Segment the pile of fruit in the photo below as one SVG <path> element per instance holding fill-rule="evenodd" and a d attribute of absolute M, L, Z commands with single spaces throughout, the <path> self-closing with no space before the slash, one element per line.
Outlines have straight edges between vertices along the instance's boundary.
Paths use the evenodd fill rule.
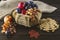
<path fill-rule="evenodd" d="M 8 35 L 7 36 L 7 38 L 13 34 L 17 33 L 16 32 L 15 25 L 11 16 L 9 15 L 8 15 L 4 17 L 4 24 L 3 22 L 1 33 Z"/>
<path fill-rule="evenodd" d="M 35 3 L 34 3 L 31 1 L 27 2 L 20 2 L 18 5 L 16 10 L 18 11 L 16 12 L 26 15 L 35 15 L 37 12 L 38 10 L 39 12 L 38 7 Z"/>

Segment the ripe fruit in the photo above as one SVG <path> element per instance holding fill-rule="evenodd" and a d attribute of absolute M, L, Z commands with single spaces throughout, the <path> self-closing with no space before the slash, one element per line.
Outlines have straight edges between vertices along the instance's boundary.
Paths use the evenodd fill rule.
<path fill-rule="evenodd" d="M 33 6 L 37 8 L 38 8 L 38 7 L 35 3 Z"/>
<path fill-rule="evenodd" d="M 16 9 L 18 13 L 21 13 L 21 9 L 19 8 Z"/>
<path fill-rule="evenodd" d="M 24 6 L 24 2 L 20 2 L 18 5 L 18 8 L 23 9 L 25 5 Z"/>
<path fill-rule="evenodd" d="M 24 8 L 22 11 L 22 14 L 26 15 L 24 14 L 26 14 L 26 10 Z"/>

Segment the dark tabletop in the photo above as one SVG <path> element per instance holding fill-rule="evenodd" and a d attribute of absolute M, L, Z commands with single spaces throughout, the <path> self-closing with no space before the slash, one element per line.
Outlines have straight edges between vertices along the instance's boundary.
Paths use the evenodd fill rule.
<path fill-rule="evenodd" d="M 23 26 L 17 24 L 16 28 L 17 32 L 15 35 L 8 39 L 6 37 L 6 36 L 0 33 L 0 40 L 56 40 L 60 40 L 60 28 L 54 32 L 53 33 L 51 32 L 47 33 L 49 32 L 42 31 L 35 27 L 35 26 L 30 28 L 26 28 Z M 49 4 L 58 8 L 57 10 L 50 14 L 48 13 L 43 13 L 42 18 L 48 18 L 49 17 L 55 19 L 59 24 L 60 26 L 60 1 L 58 0 L 39 0 Z M 29 38 L 28 31 L 30 30 L 33 29 L 40 33 L 40 37 L 37 39 L 31 38 L 33 39 Z M 0 20 L 0 26 L 3 22 L 3 19 Z M 0 28 L 0 30 L 1 30 L 1 29 Z"/>

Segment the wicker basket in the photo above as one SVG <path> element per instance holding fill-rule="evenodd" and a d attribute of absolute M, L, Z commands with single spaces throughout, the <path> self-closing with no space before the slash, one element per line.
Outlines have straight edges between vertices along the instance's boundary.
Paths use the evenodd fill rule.
<path fill-rule="evenodd" d="M 38 24 L 41 18 L 42 14 L 41 12 L 39 13 L 38 11 L 38 14 L 34 16 L 35 20 L 34 21 L 30 21 L 33 20 L 29 18 L 31 17 L 27 15 L 19 14 L 16 10 L 15 8 L 12 12 L 12 15 L 15 20 L 17 24 L 23 25 L 27 27 L 30 27 Z"/>

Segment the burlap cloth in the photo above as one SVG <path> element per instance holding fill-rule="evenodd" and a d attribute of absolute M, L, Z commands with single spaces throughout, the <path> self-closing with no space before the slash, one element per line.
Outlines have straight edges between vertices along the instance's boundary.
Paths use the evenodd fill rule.
<path fill-rule="evenodd" d="M 0 19 L 6 15 L 9 14 L 11 14 L 11 11 L 15 8 L 16 8 L 19 2 L 22 1 L 29 1 L 27 0 L 9 0 L 5 1 L 1 1 L 0 4 Z M 34 3 L 36 3 L 41 11 L 44 12 L 49 12 L 50 13 L 56 10 L 57 8 L 46 4 L 46 3 L 39 1 L 34 1 Z"/>

